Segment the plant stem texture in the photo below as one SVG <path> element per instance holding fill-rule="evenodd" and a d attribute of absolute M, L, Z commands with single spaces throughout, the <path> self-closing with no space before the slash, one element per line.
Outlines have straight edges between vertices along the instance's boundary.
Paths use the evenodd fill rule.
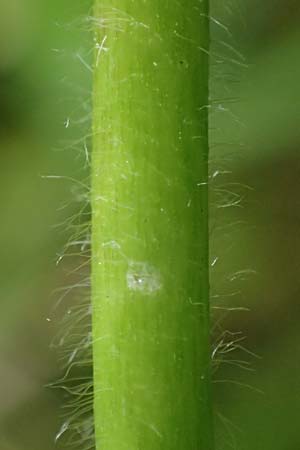
<path fill-rule="evenodd" d="M 92 287 L 93 321 L 94 407 L 97 450 L 213 450 L 213 443 L 210 382 L 208 248 L 208 126 L 207 122 L 209 25 L 207 0 L 109 0 L 109 7 L 96 0 L 93 19 L 96 45 L 93 104 L 92 207 Z"/>

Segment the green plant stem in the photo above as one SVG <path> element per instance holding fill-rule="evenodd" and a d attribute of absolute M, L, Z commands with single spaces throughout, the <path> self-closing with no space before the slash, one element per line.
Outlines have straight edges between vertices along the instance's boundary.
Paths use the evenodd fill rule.
<path fill-rule="evenodd" d="M 208 248 L 208 213 L 207 188 L 208 144 L 207 115 L 208 93 L 208 51 L 209 33 L 207 0 L 164 1 L 160 0 L 111 0 L 109 8 L 102 6 L 102 0 L 96 0 L 94 19 L 97 46 L 94 81 L 94 136 L 92 166 L 92 267 L 94 406 L 97 450 L 213 450 L 213 440 L 210 386 Z"/>

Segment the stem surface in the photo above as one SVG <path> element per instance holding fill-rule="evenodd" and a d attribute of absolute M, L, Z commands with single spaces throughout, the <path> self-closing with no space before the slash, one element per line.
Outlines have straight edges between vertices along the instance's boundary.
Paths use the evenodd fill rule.
<path fill-rule="evenodd" d="M 160 0 L 110 0 L 110 8 L 96 0 L 94 19 L 96 34 L 96 49 L 94 84 L 94 138 L 92 164 L 92 291 L 93 313 L 94 407 L 97 450 L 213 450 L 213 441 L 210 386 L 208 248 L 208 203 L 207 199 L 208 133 L 207 127 L 209 26 L 207 0 L 164 1 Z"/>

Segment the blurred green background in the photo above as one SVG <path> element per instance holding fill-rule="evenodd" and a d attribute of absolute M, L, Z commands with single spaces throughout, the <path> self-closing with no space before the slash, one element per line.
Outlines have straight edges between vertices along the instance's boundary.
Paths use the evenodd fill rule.
<path fill-rule="evenodd" d="M 300 78 L 300 3 L 296 0 L 212 0 L 211 103 L 211 286 L 214 317 L 213 345 L 219 348 L 215 360 L 224 359 L 214 376 L 214 383 L 218 450 L 299 450 L 300 432 L 297 425 L 300 415 L 299 347 L 300 341 L 299 318 L 300 182 L 300 90 L 298 86 Z M 57 298 L 55 288 L 67 285 L 77 277 L 70 274 L 76 256 L 67 259 L 62 268 L 56 262 L 70 233 L 66 220 L 78 211 L 80 198 L 76 185 L 68 177 L 84 181 L 87 175 L 85 148 L 89 145 L 92 39 L 87 20 L 91 5 L 89 0 L 0 0 L 0 176 L 2 202 L 1 239 L 0 390 L 0 450 L 48 450 L 56 448 L 55 437 L 61 423 L 62 392 L 43 387 L 61 374 L 58 357 L 49 347 L 60 326 L 59 313 L 53 308 Z M 234 353 L 225 353 L 236 340 Z M 48 180 L 45 175 L 64 176 Z"/>

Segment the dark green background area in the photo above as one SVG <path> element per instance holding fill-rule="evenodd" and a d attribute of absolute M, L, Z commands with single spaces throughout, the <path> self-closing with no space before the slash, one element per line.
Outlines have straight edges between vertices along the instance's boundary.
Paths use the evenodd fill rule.
<path fill-rule="evenodd" d="M 300 75 L 300 35 L 299 31 L 300 7 L 296 0 L 212 0 L 211 131 L 211 282 L 215 329 L 212 341 L 219 342 L 225 330 L 244 333 L 245 339 L 240 344 L 259 356 L 255 357 L 240 348 L 227 355 L 214 376 L 217 441 L 217 450 L 299 450 L 300 434 L 297 425 L 300 410 L 299 351 L 300 333 L 299 329 L 300 207 L 299 195 L 300 93 L 298 82 Z M 85 144 L 89 144 L 91 73 L 88 67 L 92 60 L 93 42 L 86 18 L 90 12 L 90 1 L 11 0 L 0 4 L 0 126 L 1 240 L 0 389 L 0 446 L 2 450 L 48 450 L 55 448 L 54 439 L 61 422 L 60 413 L 64 398 L 60 391 L 46 389 L 44 385 L 61 375 L 57 354 L 49 349 L 51 341 L 60 327 L 59 311 L 52 311 L 58 295 L 53 290 L 77 280 L 71 273 L 77 256 L 66 258 L 62 266 L 54 264 L 70 234 L 66 220 L 78 211 L 80 195 L 77 185 L 65 177 L 86 180 Z M 229 359 L 244 360 L 251 365 L 252 371 L 233 366 Z M 44 179 L 42 175 L 62 175 L 64 179 Z M 222 308 L 240 308 L 250 309 L 224 312 Z"/>

